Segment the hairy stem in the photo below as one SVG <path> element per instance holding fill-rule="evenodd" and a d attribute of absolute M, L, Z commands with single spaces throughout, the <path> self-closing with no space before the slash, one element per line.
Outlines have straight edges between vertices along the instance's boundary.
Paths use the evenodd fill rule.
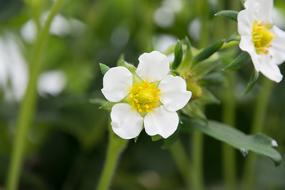
<path fill-rule="evenodd" d="M 109 141 L 106 159 L 104 166 L 103 171 L 99 180 L 98 187 L 97 185 L 97 190 L 108 190 L 111 184 L 111 181 L 116 169 L 120 156 L 123 151 L 127 145 L 127 143 L 128 141 L 121 139 L 114 135 L 112 131 L 110 129 L 109 134 Z"/>
<path fill-rule="evenodd" d="M 15 137 L 15 141 L 13 145 L 12 156 L 10 165 L 8 173 L 7 184 L 7 190 L 16 190 L 18 186 L 19 179 L 25 150 L 26 138 L 29 128 L 32 122 L 34 117 L 37 98 L 37 85 L 38 77 L 40 73 L 41 69 L 41 60 L 45 43 L 46 43 L 49 32 L 50 27 L 53 19 L 60 9 L 60 8 L 64 0 L 57 0 L 54 4 L 42 29 L 38 35 L 35 43 L 35 47 L 34 52 L 30 66 L 30 76 L 27 88 L 20 108 L 19 116 L 17 122 L 17 129 Z"/>
<path fill-rule="evenodd" d="M 172 144 L 169 149 L 171 153 L 175 163 L 183 179 L 186 184 L 188 189 L 191 189 L 191 174 L 189 171 L 193 170 L 192 169 L 190 161 L 188 157 L 185 149 L 183 146 L 183 145 L 180 140 L 178 140 Z"/>
<path fill-rule="evenodd" d="M 191 189 L 199 190 L 203 190 L 204 189 L 203 184 L 203 141 L 204 137 L 202 133 L 198 132 L 193 132 L 192 149 L 192 159 L 193 163 L 192 170 L 192 187 Z"/>
<path fill-rule="evenodd" d="M 233 148 L 226 144 L 225 145 L 224 143 L 222 153 L 223 151 L 223 161 L 224 177 L 226 188 L 226 189 L 231 190 L 235 190 L 237 185 L 236 180 L 236 164 L 235 151 Z M 223 113 L 223 121 L 227 124 L 234 127 L 235 125 L 235 110 L 236 106 L 235 99 L 235 90 L 234 92 L 235 77 L 233 73 L 232 73 L 227 76 L 228 81 L 228 84 L 225 90 L 224 104 Z"/>
<path fill-rule="evenodd" d="M 273 87 L 273 83 L 267 79 L 263 78 L 261 91 L 258 96 L 254 115 L 252 127 L 251 129 L 251 133 L 261 133 L 263 130 L 266 114 L 267 109 L 269 100 Z M 257 159 L 256 155 L 249 155 L 245 163 L 243 174 L 243 180 L 244 190 L 250 190 L 254 189 L 254 171 L 256 160 Z"/>

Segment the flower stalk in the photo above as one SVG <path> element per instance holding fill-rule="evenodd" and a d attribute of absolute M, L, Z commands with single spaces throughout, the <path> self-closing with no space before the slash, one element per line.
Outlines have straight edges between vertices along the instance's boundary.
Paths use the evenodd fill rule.
<path fill-rule="evenodd" d="M 58 12 L 64 0 L 57 0 L 52 7 L 51 10 L 43 27 L 38 34 L 37 38 L 35 43 L 34 52 L 30 66 L 30 76 L 27 88 L 20 108 L 19 116 L 17 122 L 17 130 L 15 136 L 15 141 L 13 146 L 12 155 L 10 166 L 8 172 L 8 176 L 6 184 L 7 186 L 7 190 L 14 190 L 18 189 L 18 184 L 20 176 L 21 170 L 25 149 L 26 141 L 26 137 L 35 114 L 36 103 L 37 99 L 37 83 L 38 79 L 41 69 L 41 61 L 45 44 L 46 44 L 51 24 L 55 16 Z"/>
<path fill-rule="evenodd" d="M 265 78 L 263 78 L 262 86 L 261 91 L 257 99 L 257 102 L 255 110 L 253 122 L 251 130 L 251 133 L 255 133 L 254 134 L 263 132 L 264 124 L 266 116 L 267 106 L 268 108 L 268 103 L 273 87 L 273 82 Z M 249 190 L 253 189 L 254 183 L 254 164 L 256 163 L 256 159 L 257 159 L 256 155 L 249 155 L 249 156 L 246 161 L 244 167 L 243 178 L 243 182 L 244 188 L 242 189 Z"/>
<path fill-rule="evenodd" d="M 122 140 L 124 139 L 118 138 L 109 128 L 109 141 L 106 159 L 102 173 L 97 187 L 97 190 L 108 190 L 111 184 L 112 178 L 115 172 L 120 156 L 126 147 L 128 142 L 127 140 Z"/>
<path fill-rule="evenodd" d="M 188 172 L 192 170 L 192 168 L 191 163 L 181 141 L 180 140 L 176 140 L 169 148 L 169 150 L 178 169 L 188 189 L 191 189 L 192 185 L 191 180 L 192 182 L 191 176 L 191 172 Z"/>
<path fill-rule="evenodd" d="M 235 151 L 233 148 L 226 144 L 224 144 L 223 147 L 223 161 L 224 177 L 225 181 L 226 189 L 231 190 L 235 190 L 236 188 L 236 166 Z M 235 126 L 235 109 L 236 107 L 234 89 L 235 80 L 235 76 L 233 73 L 229 73 L 227 77 L 228 80 L 228 84 L 225 90 L 224 102 L 223 115 L 223 121 L 227 124 L 231 126 Z"/>
<path fill-rule="evenodd" d="M 223 160 L 223 172 L 225 184 L 225 188 L 229 190 L 236 190 L 237 188 L 237 182 L 236 157 L 235 150 L 231 147 L 224 143 L 222 152 Z M 228 73 L 227 76 L 228 82 L 225 91 L 224 101 L 223 114 L 223 121 L 231 126 L 235 127 L 236 113 L 236 103 L 235 90 L 236 77 L 235 73 Z M 229 42 L 229 43 L 223 47 L 227 48 L 235 46 L 239 44 L 240 38 L 239 36 L 233 36 L 235 37 L 231 37 L 235 40 Z M 231 5 L 233 9 L 239 9 L 240 5 L 240 1 L 231 1 Z M 224 23 L 229 26 L 232 31 L 236 30 L 235 29 L 231 23 Z M 219 3 L 223 9 L 225 6 L 225 2 L 224 1 Z"/>

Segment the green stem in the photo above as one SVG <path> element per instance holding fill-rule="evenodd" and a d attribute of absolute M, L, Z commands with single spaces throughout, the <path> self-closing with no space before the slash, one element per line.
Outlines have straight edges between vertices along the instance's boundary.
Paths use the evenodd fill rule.
<path fill-rule="evenodd" d="M 203 141 L 204 138 L 202 133 L 197 132 L 193 132 L 192 141 L 191 139 L 192 149 L 192 169 L 191 173 L 192 179 L 192 188 L 190 189 L 198 190 L 202 190 L 204 189 L 203 182 Z M 209 14 L 209 4 L 207 0 L 198 0 L 200 1 L 196 1 L 196 4 L 197 16 L 198 14 L 201 21 L 201 33 L 199 45 L 201 47 L 199 48 L 207 46 L 207 44 L 209 40 L 209 24 L 208 20 Z"/>
<path fill-rule="evenodd" d="M 178 140 L 172 144 L 169 148 L 171 154 L 178 169 L 183 179 L 186 184 L 188 189 L 191 189 L 192 185 L 191 184 L 191 173 L 188 171 L 191 171 L 191 164 L 183 145 L 180 140 Z"/>
<path fill-rule="evenodd" d="M 251 131 L 251 133 L 261 133 L 263 130 L 265 120 L 266 116 L 266 112 L 268 104 L 269 99 L 273 88 L 273 83 L 267 79 L 263 78 L 261 91 L 258 97 L 252 126 Z M 243 174 L 243 180 L 244 190 L 252 190 L 254 185 L 254 171 L 256 159 L 257 157 L 254 155 L 249 155 L 245 163 Z"/>
<path fill-rule="evenodd" d="M 201 33 L 200 40 L 199 44 L 200 46 L 199 48 L 205 47 L 209 41 L 209 21 L 208 23 L 209 15 L 209 4 L 207 0 L 198 0 L 200 1 L 196 1 L 196 4 L 197 16 L 198 14 L 201 21 Z"/>
<path fill-rule="evenodd" d="M 118 138 L 110 129 L 109 134 L 109 141 L 106 159 L 104 166 L 103 171 L 100 178 L 97 188 L 97 190 L 108 190 L 111 184 L 111 181 L 114 174 L 121 154 L 127 145 L 127 143 L 128 141 Z"/>
<path fill-rule="evenodd" d="M 203 134 L 199 132 L 193 132 L 192 147 L 192 165 L 193 163 L 192 170 L 192 188 L 190 189 L 198 190 L 202 190 L 204 189 L 203 184 L 203 143 Z"/>
<path fill-rule="evenodd" d="M 236 178 L 236 162 L 235 153 L 234 149 L 229 146 L 229 145 L 224 144 L 223 147 L 223 161 L 224 177 L 226 189 L 231 190 L 235 190 L 237 185 Z M 228 84 L 225 90 L 224 104 L 223 115 L 223 121 L 227 124 L 234 127 L 235 125 L 235 110 L 236 106 L 235 101 L 235 93 L 234 88 L 235 80 L 235 76 L 232 72 L 231 74 L 229 74 L 227 78 L 228 80 Z"/>
<path fill-rule="evenodd" d="M 10 166 L 8 173 L 7 184 L 7 190 L 15 190 L 17 189 L 24 155 L 24 151 L 26 142 L 26 137 L 30 126 L 34 117 L 36 104 L 37 94 L 37 82 L 41 69 L 41 64 L 40 64 L 44 47 L 48 36 L 51 23 L 54 17 L 59 10 L 64 0 L 57 0 L 52 7 L 47 19 L 42 30 L 38 35 L 35 45 L 34 53 L 32 58 L 32 62 L 30 65 L 30 76 L 27 88 L 21 106 L 17 123 L 17 129 L 15 137 L 15 141 L 13 146 L 12 155 Z"/>
<path fill-rule="evenodd" d="M 236 190 L 237 188 L 237 178 L 236 159 L 235 150 L 231 147 L 225 144 L 224 143 L 222 152 L 223 154 L 223 165 L 224 173 L 225 189 L 232 190 Z M 224 103 L 223 114 L 223 121 L 233 127 L 235 127 L 236 111 L 235 91 L 232 89 L 235 89 L 236 77 L 234 73 L 229 73 L 227 78 L 228 83 L 226 88 L 225 91 Z M 236 30 L 236 25 L 233 23 L 228 21 L 224 23 L 225 27 L 230 29 L 222 35 L 229 35 L 235 32 Z M 230 3 L 231 9 L 235 10 L 239 9 L 241 4 L 239 0 L 231 0 Z M 225 45 L 224 48 L 230 48 L 235 46 L 239 44 L 239 40 L 237 41 L 233 41 Z M 220 9 L 222 10 L 226 8 L 225 3 L 225 1 L 220 1 Z"/>

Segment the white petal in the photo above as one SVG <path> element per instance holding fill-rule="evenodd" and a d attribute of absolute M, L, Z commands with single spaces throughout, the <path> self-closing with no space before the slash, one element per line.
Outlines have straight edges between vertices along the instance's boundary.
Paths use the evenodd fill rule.
<path fill-rule="evenodd" d="M 247 35 L 245 36 L 251 36 L 252 24 L 254 21 L 253 17 L 251 12 L 247 10 L 242 10 L 244 11 L 240 11 L 238 15 L 238 31 L 241 36 Z"/>
<path fill-rule="evenodd" d="M 167 110 L 175 112 L 176 111 L 183 108 L 188 102 L 193 94 L 189 91 L 187 91 L 186 83 L 184 79 L 180 77 L 176 76 L 173 76 L 169 75 L 159 83 L 159 88 L 161 92 L 161 99 L 160 99 L 164 106 Z"/>
<path fill-rule="evenodd" d="M 246 9 L 253 13 L 255 17 L 256 20 L 261 20 L 259 21 L 267 22 L 271 23 L 272 22 L 273 6 L 273 0 L 247 0 L 245 3 L 245 5 Z"/>
<path fill-rule="evenodd" d="M 101 90 L 106 99 L 112 102 L 118 102 L 120 101 L 127 96 L 129 89 L 131 86 L 133 81 L 133 77 L 130 71 L 124 67 L 119 66 L 121 67 L 115 67 L 108 70 L 104 76 L 103 81 L 103 89 Z"/>
<path fill-rule="evenodd" d="M 260 62 L 260 57 L 256 52 L 255 48 L 252 42 L 251 41 L 251 37 L 246 36 L 242 36 L 241 39 L 239 46 L 241 50 L 248 52 L 250 55 L 255 68 L 255 70 L 259 72 L 260 70 L 260 66 L 261 60 Z"/>
<path fill-rule="evenodd" d="M 139 64 L 136 73 L 144 80 L 146 80 L 152 82 L 159 81 L 165 77 L 166 77 L 169 72 L 170 72 L 169 59 L 163 54 L 157 51 L 154 51 L 150 53 L 145 53 L 140 56 L 139 59 Z"/>
<path fill-rule="evenodd" d="M 277 67 L 279 66 L 271 62 L 270 61 L 269 59 L 265 59 L 265 61 L 264 62 L 260 64 L 260 72 L 264 75 L 271 80 L 272 80 L 278 83 L 282 80 L 283 77 L 281 73 L 280 74 L 280 69 Z"/>
<path fill-rule="evenodd" d="M 143 119 L 140 115 L 140 114 L 133 110 L 129 104 L 121 103 L 114 105 L 111 112 L 111 121 L 112 129 L 116 135 L 117 134 L 120 137 L 124 139 L 131 139 L 136 137 L 139 135 L 143 128 Z"/>
<path fill-rule="evenodd" d="M 167 138 L 173 134 L 177 129 L 179 122 L 179 118 L 177 113 L 175 112 L 170 112 L 161 106 L 152 112 L 146 115 L 144 119 L 144 124 L 146 133 L 151 136 L 158 135 L 162 136 L 163 138 Z"/>
<path fill-rule="evenodd" d="M 279 82 L 281 81 L 283 77 L 282 74 L 281 74 L 277 64 L 273 62 L 273 60 L 272 55 L 268 54 L 269 55 L 260 55 L 254 54 L 256 55 L 251 55 L 253 63 L 259 67 L 259 70 L 256 71 L 260 72 L 259 71 L 265 76 L 271 80 L 276 81 L 274 82 Z"/>
<path fill-rule="evenodd" d="M 279 27 L 274 26 L 272 30 L 275 35 L 275 37 L 273 41 L 270 49 L 270 53 L 272 56 L 273 62 L 277 64 L 281 64 L 282 63 L 285 61 L 285 32 L 278 28 Z"/>

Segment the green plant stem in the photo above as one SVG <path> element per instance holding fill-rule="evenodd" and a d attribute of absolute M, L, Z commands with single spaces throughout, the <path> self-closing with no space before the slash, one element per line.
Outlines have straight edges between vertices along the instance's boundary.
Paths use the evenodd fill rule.
<path fill-rule="evenodd" d="M 257 102 L 255 110 L 251 132 L 252 133 L 257 134 L 255 133 L 260 133 L 263 131 L 265 119 L 266 117 L 266 112 L 268 105 L 269 100 L 273 87 L 273 82 L 265 78 L 263 78 L 261 91 L 257 99 Z M 243 173 L 243 180 L 244 190 L 250 190 L 254 189 L 254 171 L 256 160 L 257 159 L 256 155 L 249 155 L 247 159 L 246 160 Z"/>
<path fill-rule="evenodd" d="M 209 4 L 207 0 L 197 0 L 196 2 L 196 6 L 197 16 L 198 14 L 201 21 L 201 32 L 199 45 L 201 46 L 198 48 L 202 48 L 206 46 L 208 46 L 207 45 L 209 41 L 209 21 L 208 23 L 209 17 Z"/>
<path fill-rule="evenodd" d="M 121 154 L 127 145 L 127 143 L 128 141 L 118 138 L 110 129 L 109 134 L 109 141 L 106 159 L 104 166 L 103 171 L 100 177 L 99 184 L 98 182 L 97 190 L 106 190 L 110 188 L 112 178 L 115 172 L 119 159 Z"/>
<path fill-rule="evenodd" d="M 192 141 L 192 165 L 193 163 L 192 170 L 192 188 L 190 189 L 198 190 L 202 190 L 204 189 L 203 184 L 203 141 L 204 137 L 202 133 L 198 132 L 193 132 Z"/>
<path fill-rule="evenodd" d="M 188 172 L 192 170 L 191 164 L 184 147 L 183 146 L 182 142 L 179 140 L 178 140 L 172 144 L 169 148 L 171 154 L 178 169 L 183 179 L 186 184 L 188 189 L 191 189 L 192 185 L 191 184 L 191 172 Z"/>
<path fill-rule="evenodd" d="M 203 144 L 204 137 L 202 136 L 204 135 L 199 132 L 193 132 L 192 139 L 191 138 L 192 150 L 192 169 L 191 173 L 192 181 L 192 188 L 190 189 L 198 190 L 202 190 L 204 189 L 203 182 Z M 196 3 L 196 7 L 197 15 L 199 15 L 199 18 L 201 22 L 201 31 L 200 40 L 199 44 L 200 48 L 207 46 L 209 41 L 209 24 L 208 20 L 209 16 L 209 4 L 207 0 L 197 0 Z"/>
<path fill-rule="evenodd" d="M 235 87 L 236 79 L 236 75 L 233 73 L 229 73 L 227 77 L 228 84 L 225 90 L 224 102 L 223 115 L 223 121 L 227 124 L 233 127 L 235 127 L 236 113 L 236 104 L 235 91 Z M 224 173 L 225 189 L 232 190 L 236 190 L 237 188 L 237 178 L 236 159 L 235 150 L 231 147 L 225 144 L 224 143 L 222 153 L 223 151 L 223 165 Z M 231 21 L 227 21 L 225 24 L 225 28 L 227 27 L 229 28 L 228 32 L 226 32 L 222 35 L 230 35 L 236 31 L 236 24 Z M 239 0 L 231 0 L 230 3 L 231 9 L 235 10 L 239 10 L 241 4 Z M 225 45 L 224 47 L 229 48 L 230 48 L 239 44 L 239 41 L 234 41 Z M 221 1 L 220 2 L 220 8 L 221 10 L 226 9 L 225 2 L 225 0 Z"/>
<path fill-rule="evenodd" d="M 224 177 L 225 185 L 227 190 L 233 190 L 237 189 L 236 186 L 237 185 L 236 178 L 236 165 L 235 150 L 227 144 L 223 144 L 223 151 L 222 149 L 223 155 L 223 161 Z M 235 81 L 235 77 L 234 73 L 230 73 L 227 78 L 228 84 L 225 90 L 224 104 L 223 113 L 223 122 L 231 126 L 235 126 L 235 108 L 236 110 L 235 95 L 234 87 Z"/>
<path fill-rule="evenodd" d="M 41 64 L 40 64 L 45 43 L 46 43 L 49 32 L 50 26 L 54 17 L 59 10 L 64 0 L 57 0 L 52 7 L 44 26 L 40 33 L 38 34 L 32 59 L 32 63 L 30 65 L 30 76 L 28 84 L 21 106 L 17 123 L 17 129 L 15 137 L 15 141 L 13 145 L 12 156 L 10 165 L 8 173 L 7 184 L 7 190 L 16 190 L 18 186 L 19 179 L 25 150 L 26 138 L 28 131 L 34 117 L 36 104 L 37 94 L 37 82 L 41 69 Z"/>

